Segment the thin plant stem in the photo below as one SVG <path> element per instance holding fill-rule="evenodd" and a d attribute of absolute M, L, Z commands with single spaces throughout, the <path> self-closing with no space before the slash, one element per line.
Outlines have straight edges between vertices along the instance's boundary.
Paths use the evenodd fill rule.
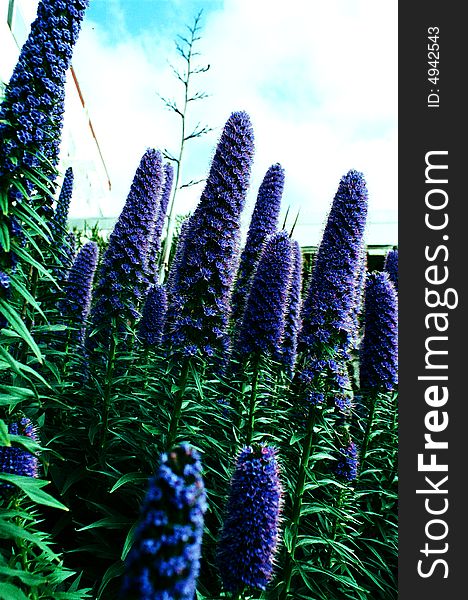
<path fill-rule="evenodd" d="M 190 366 L 190 362 L 187 358 L 182 365 L 179 381 L 178 389 L 176 394 L 175 401 L 170 423 L 167 441 L 167 449 L 170 449 L 173 445 L 176 439 L 181 415 L 183 399 L 185 394 Z"/>
<path fill-rule="evenodd" d="M 175 161 L 175 173 L 173 190 L 167 217 L 167 228 L 163 251 L 163 258 L 160 270 L 160 283 L 163 284 L 168 272 L 170 255 L 174 230 L 174 213 L 175 201 L 181 179 L 182 166 L 182 162 L 185 146 L 187 140 L 186 133 L 186 124 L 188 104 L 190 100 L 189 93 L 190 80 L 193 72 L 192 70 L 193 48 L 199 28 L 198 24 L 201 17 L 201 12 L 196 16 L 193 27 L 190 29 L 191 37 L 188 46 L 187 56 L 185 57 L 186 63 L 186 76 L 182 81 L 184 88 L 183 110 L 176 110 L 181 119 L 181 126 L 179 152 Z"/>
<path fill-rule="evenodd" d="M 113 324 L 111 331 L 109 351 L 106 372 L 106 379 L 104 391 L 103 421 L 101 439 L 101 447 L 104 447 L 108 431 L 108 424 L 110 408 L 112 387 L 117 345 L 115 333 L 115 325 Z"/>

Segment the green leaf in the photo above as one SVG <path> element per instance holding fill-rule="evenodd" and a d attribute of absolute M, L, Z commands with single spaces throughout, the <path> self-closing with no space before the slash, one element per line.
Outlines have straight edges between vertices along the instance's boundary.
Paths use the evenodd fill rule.
<path fill-rule="evenodd" d="M 9 433 L 8 432 L 8 427 L 4 421 L 0 419 L 0 446 L 7 446 L 7 447 L 11 446 Z"/>
<path fill-rule="evenodd" d="M 66 506 L 41 489 L 50 482 L 29 477 L 4 473 L 0 473 L 0 480 L 6 481 L 15 485 L 19 488 L 33 501 L 40 504 L 67 511 L 69 510 Z"/>
<path fill-rule="evenodd" d="M 0 583 L 0 600 L 28 600 L 28 597 L 18 588 L 12 584 L 4 582 L 6 583 Z"/>
<path fill-rule="evenodd" d="M 109 493 L 113 493 L 115 491 L 120 487 L 126 483 L 131 482 L 140 482 L 147 481 L 148 476 L 138 472 L 131 472 L 133 473 L 128 473 L 119 478 L 117 482 L 114 484 Z"/>
<path fill-rule="evenodd" d="M 26 326 L 18 314 L 10 305 L 6 303 L 4 299 L 0 298 L 0 311 L 4 316 L 12 327 L 28 345 L 36 356 L 40 363 L 42 364 L 43 358 L 40 350 Z"/>

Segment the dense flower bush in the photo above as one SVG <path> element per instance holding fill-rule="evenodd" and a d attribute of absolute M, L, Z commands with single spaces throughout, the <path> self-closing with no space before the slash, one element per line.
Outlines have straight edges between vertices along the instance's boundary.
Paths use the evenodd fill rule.
<path fill-rule="evenodd" d="M 167 248 L 172 260 L 164 283 L 160 251 L 169 199 L 174 198 L 172 166 L 163 163 L 161 153 L 150 148 L 140 160 L 126 203 L 108 240 L 97 229 L 71 233 L 66 225 L 74 175 L 68 170 L 54 210 L 65 76 L 86 4 L 85 0 L 42 0 L 0 110 L 1 247 L 0 252 L 0 342 L 2 375 L 0 382 L 0 539 L 0 595 L 13 598 L 163 600 L 268 599 L 396 599 L 397 518 L 397 341 L 396 250 L 387 256 L 384 272 L 367 273 L 364 233 L 367 210 L 367 190 L 363 174 L 351 169 L 340 181 L 308 281 L 302 282 L 303 255 L 291 232 L 277 231 L 285 173 L 278 163 L 269 168 L 260 187 L 242 255 L 240 225 L 253 162 L 253 126 L 245 111 L 231 113 L 222 131 L 198 206 L 183 222 L 176 245 Z"/>

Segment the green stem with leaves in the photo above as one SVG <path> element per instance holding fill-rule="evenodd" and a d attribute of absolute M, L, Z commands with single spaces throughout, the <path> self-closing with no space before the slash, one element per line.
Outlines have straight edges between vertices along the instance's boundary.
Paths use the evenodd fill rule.
<path fill-rule="evenodd" d="M 176 439 L 181 416 L 183 400 L 185 395 L 190 367 L 190 363 L 189 359 L 185 359 L 181 369 L 178 386 L 171 418 L 166 446 L 169 450 L 173 445 Z"/>
<path fill-rule="evenodd" d="M 298 538 L 301 513 L 308 466 L 314 445 L 314 428 L 316 420 L 316 410 L 312 409 L 308 418 L 306 433 L 300 463 L 298 476 L 293 497 L 293 503 L 291 519 L 291 528 L 292 534 L 291 539 L 290 550 L 286 557 L 283 575 L 283 588 L 280 595 L 280 600 L 286 600 L 290 593 L 293 569 Z"/>
<path fill-rule="evenodd" d="M 330 569 L 332 561 L 334 550 L 332 545 L 336 538 L 338 528 L 340 512 L 343 505 L 344 497 L 344 490 L 340 488 L 340 490 L 336 506 L 336 513 L 333 520 L 332 530 L 330 538 L 329 554 L 328 559 L 328 566 Z"/>
<path fill-rule="evenodd" d="M 366 425 L 366 428 L 361 448 L 361 452 L 360 473 L 364 472 L 364 467 L 367 457 L 367 453 L 375 415 L 378 397 L 378 395 L 374 393 L 371 397 L 371 405 Z"/>
<path fill-rule="evenodd" d="M 110 342 L 107 362 L 105 386 L 104 388 L 103 409 L 103 417 L 101 437 L 101 447 L 104 447 L 107 438 L 108 430 L 108 425 L 110 408 L 112 391 L 113 378 L 117 348 L 116 331 L 115 324 L 113 324 L 111 329 Z"/>

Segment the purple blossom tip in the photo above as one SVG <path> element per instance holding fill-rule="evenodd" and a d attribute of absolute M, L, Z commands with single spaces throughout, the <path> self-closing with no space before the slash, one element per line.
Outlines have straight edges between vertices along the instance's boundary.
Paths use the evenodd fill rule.
<path fill-rule="evenodd" d="M 246 586 L 257 589 L 265 589 L 273 574 L 274 558 L 277 547 L 282 499 L 282 488 L 279 475 L 279 468 L 276 456 L 276 450 L 269 446 L 258 445 L 253 447 L 245 447 L 239 455 L 231 482 L 224 523 L 218 547 L 218 565 L 225 590 L 232 592 L 240 591 Z"/>
<path fill-rule="evenodd" d="M 285 177 L 284 170 L 280 164 L 274 164 L 268 170 L 264 177 L 259 189 L 248 232 L 245 246 L 242 252 L 231 301 L 231 319 L 234 327 L 238 327 L 241 321 L 252 277 L 259 259 L 263 245 L 267 238 L 277 231 Z"/>
<path fill-rule="evenodd" d="M 389 275 L 390 280 L 394 285 L 396 290 L 398 291 L 398 250 L 394 249 L 389 251 L 386 257 L 385 262 L 384 269 Z"/>
<path fill-rule="evenodd" d="M 396 291 L 386 272 L 375 272 L 368 275 L 366 283 L 365 296 L 365 311 L 364 334 L 360 349 L 360 378 L 361 388 L 369 391 L 382 392 L 390 392 L 396 388 L 398 380 L 398 304 Z"/>
<path fill-rule="evenodd" d="M 149 244 L 153 234 L 156 214 L 159 206 L 160 188 L 162 181 L 162 154 L 152 148 L 145 152 L 136 171 L 126 203 L 110 236 L 108 246 L 104 254 L 94 295 L 94 302 L 91 311 L 91 320 L 94 330 L 109 325 L 112 320 L 121 323 L 133 323 L 138 315 L 138 308 L 144 297 L 148 287 L 147 264 Z"/>
<path fill-rule="evenodd" d="M 12 446 L 8 447 L 4 446 L 0 446 L 0 473 L 32 477 L 38 477 L 38 457 L 31 453 L 21 447 Z M 21 435 L 30 438 L 31 440 L 38 441 L 37 430 L 29 418 L 24 417 L 18 422 L 8 424 L 8 433 L 12 435 Z M 0 482 L 0 494 L 12 490 L 14 486 L 5 482 Z"/>
<path fill-rule="evenodd" d="M 167 307 L 167 301 L 166 290 L 164 286 L 154 285 L 149 289 L 144 306 L 141 320 L 139 326 L 139 331 L 138 336 L 141 342 L 146 346 L 153 346 L 159 344 L 161 341 Z"/>
<path fill-rule="evenodd" d="M 160 467 L 149 483 L 149 488 L 142 505 L 140 518 L 135 532 L 133 548 L 128 554 L 121 594 L 122 599 L 141 599 L 166 598 L 176 600 L 191 600 L 195 597 L 196 581 L 198 575 L 206 500 L 199 454 L 186 443 L 161 456 Z"/>
<path fill-rule="evenodd" d="M 334 473 L 342 480 L 350 482 L 356 479 L 358 468 L 358 457 L 357 448 L 354 442 L 350 441 L 349 445 L 345 448 L 340 448 L 338 452 L 338 460 L 334 468 Z"/>
<path fill-rule="evenodd" d="M 297 351 L 297 340 L 301 325 L 300 313 L 301 309 L 302 274 L 303 262 L 301 249 L 297 241 L 292 241 L 292 269 L 288 295 L 288 299 L 285 317 L 285 322 L 284 333 L 281 348 L 280 361 L 284 364 L 287 374 L 292 375 L 296 359 Z"/>
<path fill-rule="evenodd" d="M 166 337 L 174 353 L 183 356 L 198 354 L 206 358 L 213 355 L 224 356 L 229 350 L 230 342 L 227 332 L 230 296 L 238 252 L 240 219 L 248 186 L 254 147 L 252 127 L 247 113 L 241 112 L 231 114 L 224 128 L 214 155 L 207 181 L 199 203 L 185 231 L 181 255 L 177 264 L 177 272 L 173 274 L 170 289 L 170 302 L 166 332 Z"/>
<path fill-rule="evenodd" d="M 251 284 L 250 291 L 246 304 L 245 310 L 236 345 L 236 351 L 244 356 L 253 353 L 262 353 L 278 356 L 280 352 L 280 346 L 284 330 L 289 283 L 292 265 L 292 249 L 290 240 L 287 232 L 282 231 L 269 238 L 265 244 Z"/>
<path fill-rule="evenodd" d="M 90 241 L 83 246 L 78 253 L 68 275 L 67 280 L 64 285 L 65 296 L 59 307 L 63 316 L 69 319 L 78 330 L 72 336 L 79 345 L 83 342 L 86 328 L 86 323 L 90 308 L 92 293 L 92 284 L 97 264 L 99 251 L 96 242 Z"/>
<path fill-rule="evenodd" d="M 353 319 L 353 311 L 356 305 L 356 281 L 360 263 L 367 212 L 368 195 L 365 180 L 361 173 L 351 170 L 341 180 L 333 202 L 315 262 L 309 287 L 304 303 L 302 314 L 303 323 L 300 338 L 301 349 L 311 354 L 320 351 L 321 344 L 325 343 L 336 351 L 347 353 L 352 342 L 355 326 Z"/>

